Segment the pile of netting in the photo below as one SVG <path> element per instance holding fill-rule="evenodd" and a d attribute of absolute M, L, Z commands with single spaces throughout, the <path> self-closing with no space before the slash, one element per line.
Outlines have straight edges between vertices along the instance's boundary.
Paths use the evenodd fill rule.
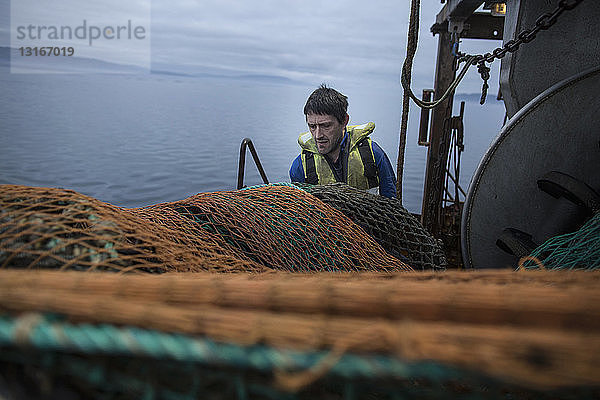
<path fill-rule="evenodd" d="M 276 185 L 237 191 L 201 193 L 183 200 L 134 209 L 116 207 L 70 190 L 0 185 L 0 268 L 51 268 L 65 270 L 83 270 L 163 272 L 191 272 L 198 271 L 231 272 L 236 271 L 259 272 L 282 270 L 294 272 L 341 271 L 410 271 L 412 267 L 389 254 L 358 226 L 342 213 L 305 191 L 292 186 Z"/>
<path fill-rule="evenodd" d="M 0 270 L 0 397 L 12 400 L 36 398 L 86 399 L 322 399 L 475 398 L 519 399 L 596 398 L 600 395 L 600 272 L 529 271 L 420 273 L 220 274 L 206 272 L 152 275 L 40 270 Z"/>
<path fill-rule="evenodd" d="M 358 225 L 385 249 L 391 255 L 406 262 L 416 270 L 445 269 L 447 262 L 441 246 L 423 227 L 419 221 L 403 207 L 401 201 L 394 198 L 387 198 L 354 188 L 342 183 L 338 183 L 326 185 L 314 185 L 298 183 L 293 183 L 327 204 L 340 211 Z"/>
<path fill-rule="evenodd" d="M 553 237 L 538 247 L 528 256 L 520 260 L 520 267 L 530 269 L 543 268 L 557 270 L 596 270 L 600 269 L 600 212 L 596 212 L 578 231 Z"/>

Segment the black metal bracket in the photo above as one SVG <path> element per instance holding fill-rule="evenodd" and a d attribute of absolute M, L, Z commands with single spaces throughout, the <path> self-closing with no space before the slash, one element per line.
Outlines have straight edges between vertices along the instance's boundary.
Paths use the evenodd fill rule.
<path fill-rule="evenodd" d="M 507 253 L 514 255 L 520 258 L 531 254 L 538 245 L 532 240 L 532 235 L 514 228 L 505 228 L 495 243 L 498 247 Z"/>
<path fill-rule="evenodd" d="M 421 112 L 418 141 L 418 146 L 429 146 L 429 129 L 430 113 L 430 109 L 426 108 L 422 108 Z M 423 89 L 422 100 L 425 102 L 431 102 L 434 93 L 434 89 Z"/>
<path fill-rule="evenodd" d="M 556 198 L 563 197 L 580 207 L 585 208 L 587 213 L 590 215 L 600 211 L 600 195 L 591 187 L 585 183 L 567 174 L 556 171 L 551 171 L 537 181 L 538 188 Z"/>
<path fill-rule="evenodd" d="M 269 184 L 268 180 L 251 139 L 245 137 L 242 141 L 240 148 L 239 165 L 238 169 L 237 190 L 242 189 L 244 186 L 245 161 L 246 155 L 246 149 L 249 148 L 251 154 L 263 181 L 265 184 Z"/>
<path fill-rule="evenodd" d="M 504 22 L 505 17 L 501 16 L 494 16 L 488 13 L 482 13 L 476 12 L 465 17 L 463 16 L 458 18 L 462 18 L 462 26 L 464 30 L 460 34 L 460 39 L 466 39 L 503 40 Z M 431 31 L 434 35 L 440 32 L 448 32 L 449 20 L 442 20 L 444 21 L 438 22 L 431 27 Z"/>

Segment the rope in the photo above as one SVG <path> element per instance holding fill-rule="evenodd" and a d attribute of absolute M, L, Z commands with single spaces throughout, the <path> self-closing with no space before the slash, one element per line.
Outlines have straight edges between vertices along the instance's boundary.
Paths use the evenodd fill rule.
<path fill-rule="evenodd" d="M 426 102 L 418 98 L 413 92 L 411 86 L 413 61 L 415 56 L 418 43 L 420 4 L 420 0 L 412 0 L 411 5 L 407 43 L 407 55 L 403 65 L 401 77 L 401 83 L 404 90 L 403 95 L 403 100 L 397 166 L 397 184 L 396 188 L 397 198 L 402 202 L 402 190 L 404 159 L 410 103 L 410 98 L 420 107 L 424 109 L 431 109 L 436 107 L 449 98 L 468 71 L 471 66 L 475 64 L 475 56 L 468 56 L 463 59 L 466 63 L 457 76 L 442 96 L 436 100 L 430 102 Z"/>
<path fill-rule="evenodd" d="M 471 66 L 476 65 L 476 61 L 477 57 L 468 55 L 462 58 L 459 62 L 465 62 L 465 64 L 455 79 L 442 96 L 438 99 L 430 102 L 426 102 L 418 98 L 413 92 L 410 86 L 411 81 L 413 61 L 416 51 L 418 40 L 419 20 L 420 0 L 412 0 L 409 27 L 407 46 L 407 56 L 403 65 L 401 77 L 401 83 L 404 89 L 402 123 L 404 124 L 408 117 L 408 108 L 406 96 L 413 100 L 419 107 L 426 109 L 431 109 L 436 107 L 448 98 L 452 94 Z"/>
<path fill-rule="evenodd" d="M 320 365 L 330 357 L 332 353 L 325 351 L 299 351 L 280 349 L 263 345 L 241 346 L 236 344 L 216 342 L 207 338 L 202 338 L 131 327 L 121 327 L 105 324 L 75 324 L 63 321 L 57 315 L 47 314 L 27 314 L 18 317 L 0 316 L 0 347 L 20 347 L 25 346 L 47 351 L 55 350 L 88 354 L 108 354 L 114 356 L 140 356 L 158 359 L 256 369 L 260 371 L 305 371 Z M 422 376 L 435 381 L 464 378 L 464 370 L 430 362 L 406 362 L 392 357 L 381 355 L 359 355 L 346 353 L 340 355 L 348 346 L 342 341 L 335 356 L 335 362 L 328 361 L 327 373 L 347 378 L 408 378 Z M 37 320 L 35 326 L 28 330 L 28 335 L 20 334 L 18 341 L 14 333 L 24 322 L 28 324 L 33 315 Z M 352 334 L 350 339 L 357 340 Z M 0 351 L 0 360 L 4 355 Z"/>
<path fill-rule="evenodd" d="M 451 84 L 443 95 L 438 99 L 434 101 L 428 102 L 423 101 L 417 97 L 412 91 L 410 87 L 410 81 L 406 79 L 403 67 L 402 83 L 403 87 L 413 101 L 420 107 L 426 109 L 431 109 L 436 107 L 444 101 L 451 95 L 462 80 L 468 71 L 471 66 L 476 65 L 475 61 L 477 57 L 473 56 L 467 56 L 464 60 L 465 64 L 455 79 Z M 409 70 L 408 73 L 412 73 Z"/>
<path fill-rule="evenodd" d="M 376 325 L 367 327 L 350 333 L 338 341 L 333 347 L 330 353 L 319 362 L 307 370 L 297 373 L 287 374 L 281 371 L 275 371 L 275 378 L 279 386 L 288 391 L 296 391 L 312 383 L 327 374 L 336 363 L 340 361 L 344 354 L 348 352 L 352 347 L 362 342 L 368 337 L 372 340 L 381 340 L 391 344 L 402 343 L 402 337 L 396 330 L 384 328 Z M 409 344 L 404 341 L 403 345 L 398 347 L 406 346 Z"/>
<path fill-rule="evenodd" d="M 525 267 L 525 263 L 529 261 L 530 261 L 536 264 L 537 268 L 541 270 L 545 270 L 545 268 L 543 264 L 540 260 L 535 257 L 531 256 L 526 256 L 519 259 L 518 266 L 517 270 L 521 271 L 526 269 Z"/>
<path fill-rule="evenodd" d="M 410 89 L 412 65 L 418 42 L 419 16 L 420 0 L 413 0 L 411 4 L 411 11 L 409 21 L 409 25 L 407 43 L 407 55 L 404 63 L 402 77 L 405 77 L 405 70 L 409 70 L 406 75 L 407 85 Z M 403 171 L 406 141 L 408 118 L 410 102 L 406 89 L 403 94 L 402 117 L 401 121 L 399 145 L 397 164 L 397 172 L 396 195 L 397 199 L 402 203 L 402 193 Z"/>
<path fill-rule="evenodd" d="M 336 398 L 347 400 L 358 398 L 408 398 L 469 399 L 544 398 L 591 398 L 594 387 L 574 387 L 552 392 L 543 392 L 514 386 L 486 375 L 432 361 L 409 362 L 385 355 L 369 354 L 351 354 L 346 352 L 359 337 L 358 332 L 351 333 L 331 352 L 315 350 L 299 351 L 280 349 L 263 345 L 244 346 L 216 342 L 209 339 L 136 328 L 69 323 L 57 315 L 45 314 L 27 314 L 20 317 L 0 316 L 0 377 L 9 365 L 13 385 L 33 383 L 25 379 L 29 376 L 47 381 L 49 389 L 65 387 L 81 388 L 82 398 L 132 398 L 182 400 L 201 398 L 274 399 Z M 296 378 L 296 385 L 286 386 L 294 392 L 280 391 L 271 380 L 273 370 Z M 373 340 L 396 341 L 397 333 L 369 331 L 367 327 L 361 334 L 373 334 Z M 17 343 L 15 333 L 19 325 L 29 325 L 33 317 L 38 321 L 19 336 L 25 342 Z M 320 383 L 300 392 L 295 391 L 321 377 Z M 57 393 L 44 392 L 44 397 L 56 398 Z"/>

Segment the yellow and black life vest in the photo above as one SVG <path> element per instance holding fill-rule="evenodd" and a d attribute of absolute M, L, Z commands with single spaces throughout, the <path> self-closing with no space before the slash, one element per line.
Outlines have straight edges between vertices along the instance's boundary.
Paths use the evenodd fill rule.
<path fill-rule="evenodd" d="M 375 163 L 371 140 L 369 136 L 375 128 L 374 123 L 370 122 L 362 125 L 347 126 L 348 137 L 345 144 L 344 159 L 342 160 L 343 178 L 348 185 L 359 189 L 368 190 L 379 186 L 378 170 Z M 306 183 L 317 184 L 335 183 L 337 181 L 329 160 L 318 152 L 315 141 L 310 132 L 305 132 L 299 136 L 298 142 L 302 150 L 301 154 Z"/>

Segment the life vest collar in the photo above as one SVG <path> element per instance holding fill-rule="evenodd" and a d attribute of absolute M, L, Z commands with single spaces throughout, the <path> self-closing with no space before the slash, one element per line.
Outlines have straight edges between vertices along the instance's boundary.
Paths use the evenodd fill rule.
<path fill-rule="evenodd" d="M 347 125 L 344 138 L 341 144 L 342 148 L 345 144 L 346 140 L 350 139 L 349 151 L 352 151 L 355 146 L 363 139 L 371 134 L 375 128 L 375 124 L 371 122 L 359 125 Z M 315 140 L 310 132 L 304 132 L 299 135 L 298 143 L 303 150 L 318 154 L 318 151 Z"/>
<path fill-rule="evenodd" d="M 375 127 L 374 123 L 370 122 L 365 124 L 348 126 L 343 139 L 340 145 L 344 151 L 340 155 L 342 159 L 342 177 L 336 176 L 332 162 L 317 151 L 316 143 L 309 131 L 300 135 L 298 141 L 302 149 L 301 156 L 305 174 L 305 182 L 312 184 L 323 184 L 332 183 L 340 180 L 347 183 L 353 187 L 366 190 L 379 186 L 378 170 L 375 162 L 371 139 L 369 137 Z"/>

